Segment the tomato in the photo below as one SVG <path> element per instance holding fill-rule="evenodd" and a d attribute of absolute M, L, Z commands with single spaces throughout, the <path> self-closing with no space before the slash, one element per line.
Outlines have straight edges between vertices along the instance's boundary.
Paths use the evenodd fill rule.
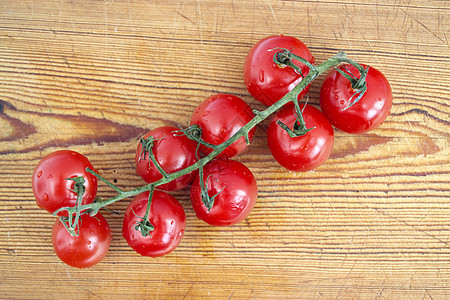
<path fill-rule="evenodd" d="M 301 74 L 290 67 L 281 67 L 272 60 L 276 53 L 283 50 L 276 48 L 284 48 L 314 64 L 315 60 L 307 46 L 297 38 L 289 36 L 280 35 L 278 36 L 271 36 L 264 38 L 256 43 L 251 49 L 245 59 L 243 75 L 245 84 L 250 94 L 258 101 L 266 105 L 270 105 L 276 102 L 300 83 L 303 78 Z M 303 75 L 306 76 L 309 72 L 309 68 L 304 64 L 296 60 L 292 62 L 301 69 Z M 309 91 L 310 84 L 299 94 L 298 99 L 300 99 Z"/>
<path fill-rule="evenodd" d="M 57 256 L 65 263 L 71 266 L 79 268 L 86 268 L 91 267 L 100 262 L 106 255 L 109 249 L 111 243 L 112 235 L 109 225 L 105 218 L 98 212 L 94 217 L 87 214 L 81 214 L 79 224 L 75 230 L 78 232 L 78 236 L 71 236 L 63 224 L 59 219 L 54 223 L 52 233 L 52 243 Z"/>
<path fill-rule="evenodd" d="M 207 206 L 202 202 L 200 182 L 199 176 L 195 179 L 191 187 L 190 199 L 194 210 L 198 218 L 213 226 L 227 226 L 235 224 L 246 218 L 250 213 L 256 202 L 258 193 L 256 179 L 250 170 L 243 163 L 229 159 L 218 159 L 210 162 L 204 166 L 203 173 L 204 184 L 207 188 L 208 195 L 211 197 L 215 196 L 212 208 L 208 210 Z"/>
<path fill-rule="evenodd" d="M 292 129 L 296 120 L 296 113 L 294 104 L 290 102 L 279 111 L 277 113 L 270 122 L 267 133 L 267 142 L 272 155 L 278 163 L 287 169 L 293 171 L 308 171 L 316 168 L 324 163 L 328 158 L 332 151 L 334 140 L 334 132 L 332 126 L 324 115 L 316 108 L 306 103 L 302 115 L 307 128 L 313 128 L 302 136 L 292 137 L 277 123 L 280 121 Z"/>
<path fill-rule="evenodd" d="M 136 225 L 145 215 L 148 202 L 149 192 L 145 192 L 138 195 L 129 205 L 125 213 L 123 223 L 122 234 L 130 247 L 143 256 L 155 257 L 162 256 L 174 250 L 179 244 L 183 236 L 186 224 L 186 219 L 184 210 L 180 203 L 172 196 L 162 191 L 154 190 L 148 219 L 155 229 L 149 233 L 151 235 L 143 236 L 141 232 L 136 230 Z"/>
<path fill-rule="evenodd" d="M 165 172 L 170 174 L 190 166 L 197 161 L 196 153 L 197 143 L 176 131 L 180 130 L 174 127 L 166 126 L 157 128 L 148 132 L 143 138 L 147 139 L 152 136 L 155 140 L 152 148 L 152 152 L 156 160 Z M 148 152 L 143 153 L 143 147 L 140 142 L 137 148 L 135 157 L 137 174 L 141 176 L 145 181 L 149 183 L 157 181 L 164 177 L 161 173 L 150 159 Z M 180 190 L 189 185 L 192 181 L 197 172 L 193 171 L 157 188 L 169 191 L 175 191 Z"/>
<path fill-rule="evenodd" d="M 370 66 L 366 78 L 367 90 L 359 101 L 355 104 L 347 109 L 345 109 L 354 98 L 355 91 L 352 87 L 351 82 L 336 70 L 332 70 L 326 77 L 322 85 L 320 93 L 320 105 L 323 112 L 327 117 L 333 126 L 347 133 L 364 133 L 374 129 L 381 125 L 390 113 L 393 98 L 391 87 L 385 76 L 380 71 Z M 346 64 L 338 68 L 348 74 L 352 74 L 359 78 L 360 74 L 354 65 Z M 368 66 L 362 65 L 366 68 Z"/>
<path fill-rule="evenodd" d="M 202 139 L 206 142 L 213 145 L 219 145 L 231 137 L 254 117 L 253 111 L 249 105 L 240 98 L 236 96 L 227 94 L 217 94 L 208 98 L 201 103 L 194 112 L 191 118 L 191 125 L 197 124 L 202 129 Z M 241 137 L 222 152 L 216 157 L 225 157 L 230 158 L 245 151 L 248 146 L 244 137 Z M 201 144 L 200 149 L 203 153 L 208 154 L 213 150 L 208 147 Z M 248 137 L 250 142 L 253 138 L 255 132 L 255 128 L 249 131 Z"/>
<path fill-rule="evenodd" d="M 97 177 L 85 171 L 87 167 L 94 170 L 93 166 L 86 157 L 77 152 L 69 150 L 61 150 L 52 153 L 44 157 L 37 165 L 32 176 L 32 186 L 34 195 L 38 206 L 46 210 L 51 213 L 62 207 L 71 207 L 76 206 L 77 198 L 77 194 L 73 191 L 75 183 L 73 180 L 65 180 L 71 178 L 81 176 L 85 179 L 85 191 L 82 198 L 82 204 L 87 204 L 92 203 L 95 199 L 97 191 Z"/>

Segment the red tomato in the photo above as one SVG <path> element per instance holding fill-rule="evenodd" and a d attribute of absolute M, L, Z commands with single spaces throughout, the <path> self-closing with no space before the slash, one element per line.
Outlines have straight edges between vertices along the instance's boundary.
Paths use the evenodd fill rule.
<path fill-rule="evenodd" d="M 332 70 L 326 77 L 322 85 L 320 93 L 320 105 L 323 112 L 327 117 L 332 125 L 341 130 L 350 133 L 364 133 L 374 129 L 381 125 L 390 113 L 393 98 L 390 84 L 382 73 L 373 67 L 370 67 L 366 78 L 367 86 L 367 90 L 360 100 L 355 104 L 347 109 L 346 108 L 354 97 L 355 90 L 352 87 L 351 82 L 336 70 Z M 349 72 L 359 78 L 360 74 L 356 67 L 349 64 L 340 65 L 339 69 L 349 74 Z"/>
<path fill-rule="evenodd" d="M 328 158 L 332 151 L 334 140 L 334 134 L 333 129 L 326 117 L 316 108 L 310 105 L 304 107 L 302 115 L 307 128 L 314 128 L 302 136 L 292 137 L 276 122 L 280 121 L 292 129 L 296 120 L 296 116 L 294 104 L 290 102 L 277 113 L 270 122 L 267 133 L 268 145 L 273 156 L 279 164 L 291 171 L 308 171 L 316 168 L 324 163 Z"/>
<path fill-rule="evenodd" d="M 206 142 L 213 145 L 219 145 L 234 135 L 240 129 L 250 121 L 254 116 L 252 109 L 248 104 L 238 97 L 227 94 L 217 94 L 208 98 L 199 105 L 193 114 L 191 120 L 191 125 L 198 124 L 202 131 L 202 139 Z M 217 156 L 230 158 L 241 153 L 246 150 L 247 146 L 246 139 L 242 137 L 225 149 L 225 150 Z M 208 147 L 201 144 L 200 148 L 203 153 L 208 154 L 213 150 Z M 248 137 L 250 142 L 252 140 L 255 132 L 255 127 L 249 133 Z"/>
<path fill-rule="evenodd" d="M 144 236 L 135 228 L 138 222 L 141 221 L 145 214 L 148 202 L 149 192 L 145 192 L 138 195 L 129 205 L 126 211 L 123 223 L 122 234 L 130 247 L 143 256 L 155 257 L 162 256 L 174 250 L 179 244 L 184 233 L 186 223 L 186 219 L 184 210 L 180 203 L 172 196 L 162 191 L 154 190 L 148 219 L 155 229 L 149 233 L 151 235 Z"/>
<path fill-rule="evenodd" d="M 66 180 L 66 178 L 73 178 L 81 175 L 85 181 L 84 185 L 86 189 L 82 198 L 82 204 L 87 204 L 92 203 L 95 199 L 97 191 L 97 178 L 93 175 L 85 171 L 86 167 L 95 170 L 86 157 L 74 151 L 66 150 L 61 150 L 52 153 L 43 158 L 36 167 L 32 176 L 32 182 L 33 192 L 38 206 L 52 213 L 62 207 L 71 207 L 76 206 L 77 198 L 77 194 L 73 191 L 75 182 L 71 180 Z"/>
<path fill-rule="evenodd" d="M 200 183 L 199 177 L 197 177 L 191 187 L 190 197 L 193 208 L 198 218 L 213 226 L 227 226 L 235 224 L 246 218 L 250 213 L 256 202 L 258 193 L 256 179 L 250 170 L 243 163 L 228 159 L 214 160 L 205 165 L 203 170 L 204 174 L 204 182 L 207 187 L 208 195 L 212 197 L 217 194 L 215 198 L 213 207 L 209 210 L 202 201 Z"/>
<path fill-rule="evenodd" d="M 105 218 L 99 213 L 92 217 L 87 214 L 80 215 L 79 226 L 75 229 L 79 236 L 71 236 L 65 227 L 59 219 L 54 223 L 52 233 L 52 241 L 54 249 L 58 257 L 65 263 L 71 266 L 79 268 L 86 268 L 91 267 L 100 262 L 106 255 L 109 249 L 111 243 L 112 235 L 109 225 Z"/>
<path fill-rule="evenodd" d="M 152 151 L 157 161 L 165 172 L 170 174 L 190 166 L 197 161 L 196 154 L 197 145 L 194 141 L 179 133 L 174 132 L 180 130 L 174 127 L 166 126 L 157 128 L 147 133 L 144 137 L 146 139 L 151 136 L 155 139 Z M 136 171 L 145 181 L 149 183 L 157 181 L 164 177 L 150 159 L 147 151 L 144 156 L 142 144 L 140 142 L 137 148 L 135 157 L 136 165 Z M 192 183 L 197 171 L 193 171 L 157 188 L 169 191 L 175 191 L 180 190 Z"/>
<path fill-rule="evenodd" d="M 274 104 L 297 85 L 301 82 L 303 76 L 290 67 L 281 67 L 273 61 L 274 55 L 281 50 L 276 48 L 284 48 L 314 64 L 315 60 L 307 46 L 302 42 L 294 37 L 279 35 L 281 36 L 270 36 L 263 39 L 256 43 L 249 52 L 245 60 L 244 67 L 244 81 L 248 91 L 256 100 L 266 105 Z M 306 76 L 309 72 L 309 68 L 304 64 L 296 60 L 293 60 L 294 64 L 301 68 L 303 75 Z M 299 94 L 298 99 L 300 99 L 309 91 L 310 84 Z"/>

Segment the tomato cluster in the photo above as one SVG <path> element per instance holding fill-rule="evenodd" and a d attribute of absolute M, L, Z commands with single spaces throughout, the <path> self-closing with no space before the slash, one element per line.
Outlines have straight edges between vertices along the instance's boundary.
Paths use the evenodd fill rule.
<path fill-rule="evenodd" d="M 151 188 L 136 192 L 124 215 L 122 234 L 130 247 L 143 256 L 157 257 L 172 252 L 179 244 L 186 228 L 186 218 L 184 208 L 169 192 L 190 188 L 190 197 L 193 210 L 198 218 L 213 226 L 229 226 L 244 220 L 255 206 L 258 195 L 256 179 L 248 167 L 232 158 L 246 150 L 254 137 L 256 124 L 251 123 L 258 114 L 247 103 L 237 96 L 228 94 L 216 94 L 206 99 L 194 110 L 188 129 L 165 126 L 151 130 L 139 140 L 135 153 L 136 172 Z M 324 80 L 320 93 L 320 110 L 312 105 L 298 103 L 307 92 L 310 84 L 305 83 L 305 88 L 273 115 L 267 131 L 268 148 L 277 162 L 288 170 L 305 172 L 317 168 L 328 159 L 332 151 L 334 140 L 334 127 L 348 133 L 363 133 L 378 127 L 389 115 L 392 104 L 392 92 L 388 82 L 381 72 L 371 67 L 349 63 L 332 70 Z M 46 156 L 37 166 L 33 174 L 33 190 L 38 206 L 60 217 L 53 227 L 52 241 L 56 253 L 61 260 L 71 266 L 82 268 L 93 266 L 105 257 L 111 242 L 111 231 L 105 218 L 99 213 L 93 215 L 92 210 L 79 208 L 89 206 L 96 198 L 98 178 L 109 183 L 98 174 L 86 157 L 74 151 L 60 150 Z M 245 60 L 243 76 L 248 92 L 258 101 L 266 105 L 275 104 L 306 78 L 315 61 L 309 49 L 297 38 L 280 35 L 264 38 L 252 47 Z M 76 214 L 63 209 L 77 207 Z"/>
<path fill-rule="evenodd" d="M 33 191 L 38 206 L 52 213 L 64 207 L 72 207 L 77 205 L 78 194 L 75 189 L 76 181 L 70 180 L 79 177 L 83 178 L 84 191 L 82 195 L 81 204 L 89 204 L 95 201 L 97 190 L 97 178 L 86 170 L 86 168 L 95 169 L 86 157 L 77 152 L 68 150 L 59 150 L 46 156 L 38 163 L 32 176 L 32 183 Z M 67 229 L 70 225 L 68 220 L 59 217 L 53 226 L 52 241 L 55 252 L 62 261 L 71 266 L 81 268 L 91 267 L 103 259 L 109 250 L 112 234 L 108 223 L 101 213 L 97 213 L 94 217 L 87 214 L 81 214 L 78 224 L 74 230 L 77 234 L 73 236 Z M 57 215 L 69 216 L 68 214 L 61 213 Z"/>

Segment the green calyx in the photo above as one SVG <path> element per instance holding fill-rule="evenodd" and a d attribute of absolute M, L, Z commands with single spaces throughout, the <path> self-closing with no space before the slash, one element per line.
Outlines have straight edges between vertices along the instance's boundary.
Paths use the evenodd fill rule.
<path fill-rule="evenodd" d="M 81 215 L 81 208 L 82 198 L 84 194 L 86 189 L 84 185 L 85 180 L 82 176 L 78 176 L 73 178 L 67 178 L 64 180 L 74 181 L 74 188 L 69 190 L 77 194 L 77 198 L 76 205 L 72 213 L 68 211 L 68 216 L 60 216 L 60 220 L 71 236 L 79 236 L 79 219 Z M 52 214 L 57 215 L 59 211 L 63 211 L 60 209 Z"/>
<path fill-rule="evenodd" d="M 201 199 L 204 204 L 209 212 L 212 208 L 214 204 L 215 198 L 223 191 L 225 187 L 222 188 L 219 192 L 212 196 L 209 196 L 208 191 L 207 183 L 206 184 L 204 179 L 203 172 L 203 167 L 199 167 L 199 174 L 201 193 Z M 206 179 L 206 182 L 208 181 L 211 175 Z"/>
<path fill-rule="evenodd" d="M 292 60 L 296 60 L 302 63 L 307 66 L 310 70 L 316 70 L 316 68 L 312 63 L 305 59 L 293 53 L 289 50 L 284 48 L 277 48 L 279 47 L 272 49 L 273 50 L 281 50 L 274 54 L 273 58 L 273 62 L 277 65 L 282 68 L 286 67 L 290 67 L 292 68 L 299 74 L 304 78 L 305 77 L 300 67 L 296 65 Z"/>
<path fill-rule="evenodd" d="M 156 141 L 158 140 L 151 136 L 150 135 L 147 139 L 143 138 L 140 139 L 140 143 L 142 146 L 142 150 L 139 157 L 139 161 L 148 154 L 149 160 L 149 167 L 150 165 L 150 161 L 153 162 L 153 163 L 158 170 L 163 176 L 164 178 L 168 178 L 168 173 L 164 170 L 155 157 L 155 156 L 152 150 L 154 146 Z"/>
<path fill-rule="evenodd" d="M 366 78 L 369 70 L 369 66 L 365 69 L 358 64 L 350 63 L 354 66 L 359 70 L 360 74 L 359 78 L 351 72 L 351 71 L 344 67 L 345 71 L 335 67 L 334 69 L 351 82 L 351 88 L 355 91 L 353 95 L 349 98 L 349 103 L 346 107 L 341 110 L 345 111 L 354 105 L 359 102 L 359 101 L 363 96 L 367 90 L 367 85 Z"/>

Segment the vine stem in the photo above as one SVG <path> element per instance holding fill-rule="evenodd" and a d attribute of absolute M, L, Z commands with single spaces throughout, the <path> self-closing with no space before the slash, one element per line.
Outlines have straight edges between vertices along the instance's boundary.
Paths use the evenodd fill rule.
<path fill-rule="evenodd" d="M 365 69 L 354 61 L 346 57 L 346 53 L 341 51 L 321 64 L 310 69 L 308 75 L 304 76 L 300 83 L 283 97 L 275 103 L 262 111 L 255 111 L 255 117 L 251 120 L 227 140 L 220 144 L 215 146 L 212 152 L 195 163 L 190 166 L 176 172 L 171 173 L 159 180 L 131 190 L 125 191 L 118 188 L 112 183 L 91 169 L 87 168 L 86 171 L 92 174 L 115 190 L 118 194 L 112 198 L 101 201 L 83 205 L 76 207 L 64 207 L 52 213 L 56 215 L 61 211 L 65 210 L 70 213 L 74 213 L 78 210 L 89 210 L 91 216 L 96 215 L 101 208 L 126 198 L 134 196 L 147 191 L 151 191 L 158 186 L 165 184 L 193 171 L 202 168 L 225 149 L 243 136 L 247 141 L 250 130 L 286 104 L 291 101 L 295 103 L 299 93 L 317 77 L 331 68 L 335 67 L 341 63 L 349 63 L 361 70 Z"/>

